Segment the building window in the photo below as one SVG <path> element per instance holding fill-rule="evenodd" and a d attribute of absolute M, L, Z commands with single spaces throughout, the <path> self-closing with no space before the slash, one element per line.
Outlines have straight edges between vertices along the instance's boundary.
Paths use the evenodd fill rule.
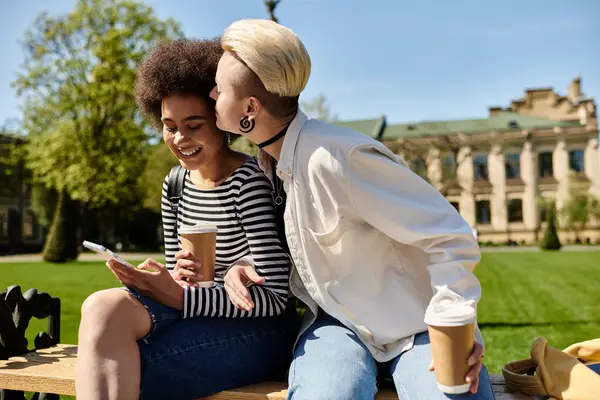
<path fill-rule="evenodd" d="M 457 163 L 454 154 L 446 154 L 442 159 L 441 168 L 442 166 L 442 176 L 444 180 L 452 179 L 456 179 L 457 175 Z"/>
<path fill-rule="evenodd" d="M 549 177 L 553 177 L 553 156 L 552 152 L 543 152 L 538 154 L 539 177 L 542 178 Z"/>
<path fill-rule="evenodd" d="M 39 226 L 37 220 L 33 211 L 29 210 L 24 214 L 23 229 L 23 237 L 27 240 L 36 240 L 39 235 Z"/>
<path fill-rule="evenodd" d="M 476 201 L 476 222 L 479 224 L 491 224 L 491 214 L 490 201 L 486 200 L 481 201 Z"/>
<path fill-rule="evenodd" d="M 579 173 L 584 173 L 584 150 L 579 149 L 569 151 L 569 166 L 570 170 Z"/>
<path fill-rule="evenodd" d="M 459 202 L 450 202 L 453 207 L 459 212 L 460 212 L 460 209 Z"/>
<path fill-rule="evenodd" d="M 508 222 L 523 222 L 523 216 L 522 199 L 510 199 L 507 206 L 508 216 Z"/>
<path fill-rule="evenodd" d="M 477 155 L 473 158 L 474 172 L 474 180 L 488 180 L 488 155 Z"/>
<path fill-rule="evenodd" d="M 416 174 L 422 177 L 426 177 L 427 175 L 427 167 L 425 161 L 421 158 L 416 158 L 411 160 L 410 167 L 411 165 L 411 170 Z"/>
<path fill-rule="evenodd" d="M 521 173 L 520 172 L 520 154 L 516 153 L 510 153 L 505 156 L 505 165 L 506 179 L 511 179 L 520 178 Z"/>

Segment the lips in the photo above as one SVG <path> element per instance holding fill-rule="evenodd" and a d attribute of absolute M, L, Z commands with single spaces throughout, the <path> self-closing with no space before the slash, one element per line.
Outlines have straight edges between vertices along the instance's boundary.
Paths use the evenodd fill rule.
<path fill-rule="evenodd" d="M 202 147 L 200 145 L 199 147 L 193 148 L 189 148 L 181 149 L 183 148 L 178 148 L 179 154 L 185 157 L 192 157 L 196 155 L 201 151 Z"/>

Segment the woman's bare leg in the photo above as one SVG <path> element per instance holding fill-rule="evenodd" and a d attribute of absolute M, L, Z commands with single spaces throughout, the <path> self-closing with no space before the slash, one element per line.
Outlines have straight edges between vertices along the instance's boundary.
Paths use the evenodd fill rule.
<path fill-rule="evenodd" d="M 75 370 L 76 398 L 86 400 L 131 400 L 139 398 L 140 380 L 140 357 L 137 341 L 146 335 L 151 330 L 151 317 L 142 304 L 124 289 L 108 289 L 91 294 L 82 305 L 82 316 L 79 331 L 77 364 Z"/>

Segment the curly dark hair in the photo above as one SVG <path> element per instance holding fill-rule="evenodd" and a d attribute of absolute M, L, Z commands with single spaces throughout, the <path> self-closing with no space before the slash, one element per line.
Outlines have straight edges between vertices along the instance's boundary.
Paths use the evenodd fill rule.
<path fill-rule="evenodd" d="M 135 96 L 138 107 L 151 121 L 157 127 L 161 127 L 161 107 L 162 99 L 170 94 L 194 95 L 204 99 L 210 105 L 214 107 L 215 102 L 208 96 L 215 85 L 215 77 L 218 63 L 223 51 L 218 37 L 213 39 L 180 39 L 161 44 L 147 55 L 139 67 L 135 90 Z"/>

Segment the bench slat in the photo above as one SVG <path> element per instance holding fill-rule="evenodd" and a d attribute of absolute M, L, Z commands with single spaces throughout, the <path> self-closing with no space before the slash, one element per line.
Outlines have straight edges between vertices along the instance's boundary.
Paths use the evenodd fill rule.
<path fill-rule="evenodd" d="M 51 348 L 41 350 L 7 360 L 0 361 L 0 388 L 4 389 L 61 394 L 75 396 L 74 369 L 76 359 L 76 346 L 62 344 Z M 287 388 L 285 382 L 266 382 L 242 388 L 230 390 L 202 399 L 203 400 L 286 400 Z M 510 393 L 505 389 L 504 378 L 500 375 L 490 375 L 496 400 L 532 400 L 533 397 L 521 394 Z M 397 394 L 392 388 L 384 388 L 376 396 L 376 400 L 398 400 Z"/>
<path fill-rule="evenodd" d="M 12 390 L 19 390 L 35 392 L 53 393 L 67 395 L 75 395 L 74 374 L 74 367 L 76 359 L 76 346 L 60 344 L 54 347 L 0 361 L 0 388 Z"/>

